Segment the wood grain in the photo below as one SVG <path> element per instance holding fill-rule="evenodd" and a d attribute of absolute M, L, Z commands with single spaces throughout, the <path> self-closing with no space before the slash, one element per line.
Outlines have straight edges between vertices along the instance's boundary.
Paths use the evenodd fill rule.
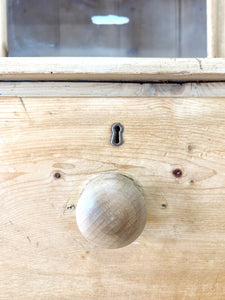
<path fill-rule="evenodd" d="M 225 81 L 225 76 L 224 69 L 225 59 L 221 58 L 212 59 L 188 58 L 113 58 L 69 57 L 59 58 L 55 57 L 43 58 L 15 58 L 0 58 L 0 80 L 31 80 L 52 81 L 56 80 L 69 81 L 120 81 L 124 82 L 129 81 L 155 81 L 153 82 L 167 81 L 171 82 L 176 81 Z"/>
<path fill-rule="evenodd" d="M 225 259 L 224 255 L 225 241 L 225 162 L 225 98 L 122 98 L 118 99 L 114 98 L 6 98 L 2 97 L 0 103 L 0 171 L 1 178 L 0 235 L 0 299 L 130 299 L 163 300 L 186 299 L 224 300 L 225 288 Z M 148 213 L 147 224 L 142 234 L 135 243 L 117 250 L 100 250 L 90 245 L 79 232 L 75 220 L 75 207 L 82 189 L 90 179 L 103 172 L 120 172 L 132 177 L 142 186 Z M 124 127 L 124 145 L 114 148 L 110 143 L 111 125 L 119 121 Z"/>

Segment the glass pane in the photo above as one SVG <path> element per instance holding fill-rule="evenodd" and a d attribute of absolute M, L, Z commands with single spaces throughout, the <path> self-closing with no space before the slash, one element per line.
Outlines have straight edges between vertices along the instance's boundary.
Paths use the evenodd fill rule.
<path fill-rule="evenodd" d="M 8 22 L 9 56 L 110 56 L 143 57 L 206 57 L 206 0 L 81 0 L 8 0 Z"/>

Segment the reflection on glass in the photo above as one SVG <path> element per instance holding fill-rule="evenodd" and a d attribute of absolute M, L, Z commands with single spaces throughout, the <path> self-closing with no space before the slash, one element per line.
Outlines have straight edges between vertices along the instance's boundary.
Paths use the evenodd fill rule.
<path fill-rule="evenodd" d="M 140 57 L 206 57 L 206 0 L 80 0 L 8 0 L 8 24 L 9 46 L 9 56 L 117 56 Z"/>

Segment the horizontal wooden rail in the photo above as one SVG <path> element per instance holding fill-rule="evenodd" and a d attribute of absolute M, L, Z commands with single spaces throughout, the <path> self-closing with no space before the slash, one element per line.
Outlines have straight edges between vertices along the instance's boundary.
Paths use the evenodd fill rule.
<path fill-rule="evenodd" d="M 5 97 L 74 97 L 78 98 L 80 97 L 109 98 L 115 97 L 144 98 L 155 98 L 159 97 L 174 98 L 206 97 L 209 98 L 216 97 L 225 98 L 225 82 L 200 82 L 172 83 L 133 83 L 101 82 L 46 82 L 19 82 L 6 82 L 2 81 L 0 84 L 0 98 Z"/>
<path fill-rule="evenodd" d="M 165 81 L 171 82 L 178 81 L 225 81 L 225 59 L 219 58 L 215 59 L 201 58 L 112 58 L 72 58 L 68 57 L 60 58 L 53 57 L 43 58 L 11 58 L 0 58 L 0 80 L 37 80 L 52 81 L 56 80 L 61 81 L 135 81 L 139 82 L 148 81 L 160 82 Z"/>

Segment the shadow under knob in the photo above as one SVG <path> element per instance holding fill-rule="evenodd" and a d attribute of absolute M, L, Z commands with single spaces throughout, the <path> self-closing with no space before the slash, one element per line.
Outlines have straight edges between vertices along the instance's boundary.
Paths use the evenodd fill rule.
<path fill-rule="evenodd" d="M 143 230 L 146 222 L 146 208 L 144 199 L 141 191 L 137 184 L 130 178 L 121 174 L 115 173 L 104 173 L 89 181 L 85 187 L 78 201 L 76 212 L 76 218 L 79 229 L 84 237 L 88 240 L 93 242 L 100 247 L 105 248 L 119 248 L 127 245 L 134 241 L 139 236 Z"/>

